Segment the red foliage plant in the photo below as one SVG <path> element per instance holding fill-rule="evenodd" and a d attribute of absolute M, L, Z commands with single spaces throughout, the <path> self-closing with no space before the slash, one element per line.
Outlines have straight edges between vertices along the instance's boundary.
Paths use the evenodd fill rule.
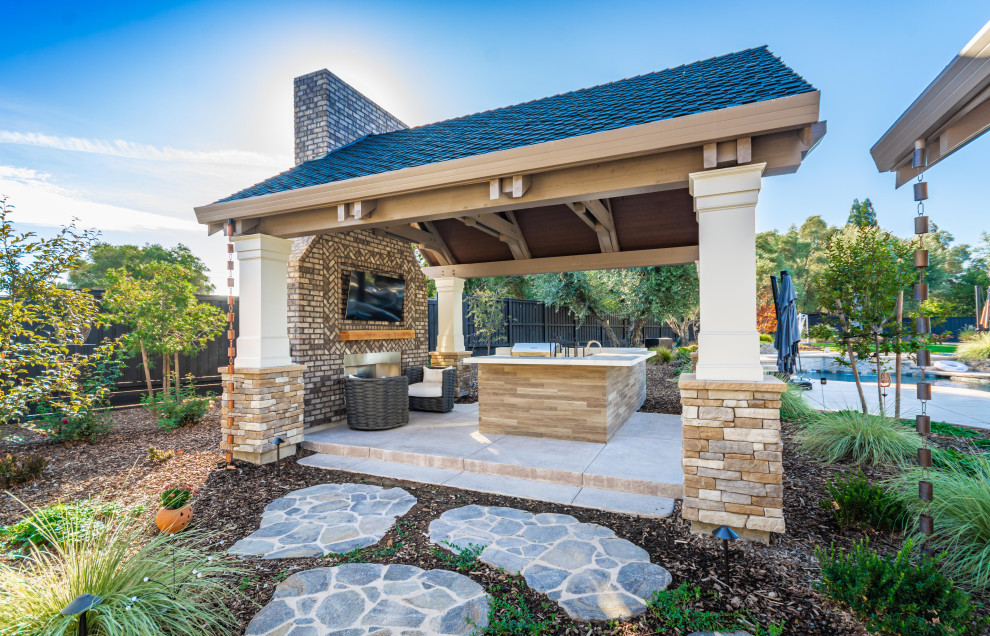
<path fill-rule="evenodd" d="M 760 334 L 775 334 L 777 326 L 777 321 L 774 301 L 772 293 L 768 287 L 762 292 L 758 298 L 757 317 L 757 329 Z"/>

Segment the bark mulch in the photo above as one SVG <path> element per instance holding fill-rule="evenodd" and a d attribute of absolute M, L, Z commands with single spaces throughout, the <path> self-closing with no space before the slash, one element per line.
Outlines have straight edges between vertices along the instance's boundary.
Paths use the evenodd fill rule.
<path fill-rule="evenodd" d="M 797 452 L 792 437 L 796 425 L 784 425 L 784 503 L 788 534 L 774 537 L 770 546 L 739 541 L 733 548 L 730 581 L 723 581 L 720 543 L 708 536 L 689 534 L 689 525 L 680 518 L 679 509 L 666 519 L 649 519 L 450 488 L 299 466 L 291 457 L 282 461 L 280 474 L 274 465 L 256 466 L 239 462 L 235 471 L 226 471 L 219 451 L 218 411 L 215 407 L 201 424 L 169 432 L 161 431 L 144 408 L 116 412 L 113 431 L 95 443 L 57 444 L 38 439 L 15 445 L 0 446 L 0 452 L 33 453 L 50 460 L 41 479 L 12 488 L 11 494 L 34 506 L 97 494 L 129 501 L 151 497 L 171 481 L 190 482 L 198 491 L 193 502 L 197 527 L 215 533 L 218 551 L 256 530 L 265 505 L 290 491 L 320 483 L 351 482 L 403 487 L 419 501 L 379 543 L 348 559 L 380 563 L 406 563 L 425 568 L 453 568 L 440 557 L 426 535 L 429 522 L 448 509 L 471 504 L 507 506 L 533 511 L 570 514 L 582 521 L 601 524 L 649 551 L 652 560 L 672 572 L 674 587 L 684 581 L 710 594 L 694 607 L 712 610 L 744 609 L 760 624 L 786 621 L 785 633 L 813 635 L 861 635 L 866 633 L 854 618 L 813 589 L 819 573 L 813 547 L 833 542 L 844 547 L 867 535 L 875 548 L 891 552 L 899 546 L 898 536 L 882 533 L 841 532 L 829 511 L 819 507 L 827 480 L 853 468 L 841 465 L 823 466 Z M 479 564 L 467 574 L 486 587 L 520 591 L 537 618 L 550 621 L 553 634 L 628 634 L 659 633 L 656 620 L 647 615 L 632 621 L 610 625 L 573 622 L 553 603 L 523 585 L 521 579 Z M 336 558 L 246 561 L 249 573 L 236 584 L 242 594 L 229 602 L 243 629 L 285 577 L 297 571 L 341 562 Z M 662 405 L 670 389 L 656 387 L 657 381 L 670 379 L 662 365 L 649 366 L 651 399 Z M 0 523 L 10 523 L 23 515 L 21 506 L 6 496 L 0 504 Z M 147 460 L 148 445 L 184 452 L 160 464 Z M 886 476 L 884 469 L 863 468 L 870 477 Z"/>

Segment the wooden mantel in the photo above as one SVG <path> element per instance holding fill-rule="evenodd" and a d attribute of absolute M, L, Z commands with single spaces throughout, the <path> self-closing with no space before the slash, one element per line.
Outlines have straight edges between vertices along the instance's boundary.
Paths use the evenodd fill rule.
<path fill-rule="evenodd" d="M 341 330 L 339 333 L 339 341 L 382 340 L 410 339 L 415 337 L 414 330 Z"/>

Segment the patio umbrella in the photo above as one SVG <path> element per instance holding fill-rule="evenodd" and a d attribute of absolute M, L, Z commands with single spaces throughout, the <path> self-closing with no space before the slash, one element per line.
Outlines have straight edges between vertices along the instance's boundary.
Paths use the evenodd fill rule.
<path fill-rule="evenodd" d="M 781 271 L 780 289 L 776 299 L 777 309 L 777 326 L 774 343 L 778 353 L 777 363 L 778 371 L 793 374 L 798 354 L 798 344 L 800 340 L 800 332 L 796 304 L 796 294 L 789 272 Z"/>

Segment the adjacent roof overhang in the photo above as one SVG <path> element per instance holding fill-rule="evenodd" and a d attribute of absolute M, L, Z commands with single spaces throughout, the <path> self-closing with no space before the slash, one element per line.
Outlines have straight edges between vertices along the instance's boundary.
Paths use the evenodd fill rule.
<path fill-rule="evenodd" d="M 916 142 L 922 142 L 926 150 L 928 167 L 940 161 L 990 129 L 990 23 L 989 21 L 922 93 L 870 150 L 879 172 L 896 172 L 896 188 L 918 175 L 922 170 L 913 168 L 911 161 Z"/>

